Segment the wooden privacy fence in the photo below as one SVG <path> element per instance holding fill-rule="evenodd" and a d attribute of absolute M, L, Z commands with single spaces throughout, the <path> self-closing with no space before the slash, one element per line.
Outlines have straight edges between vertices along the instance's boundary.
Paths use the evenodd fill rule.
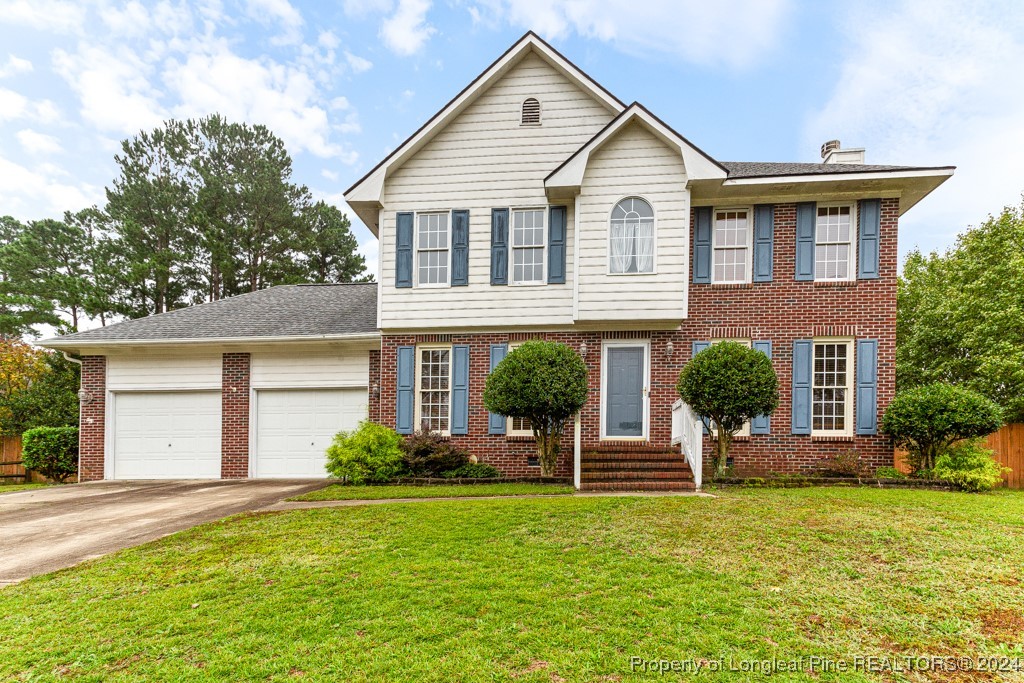
<path fill-rule="evenodd" d="M 994 451 L 996 459 L 1005 467 L 1010 468 L 1011 472 L 1003 475 L 1004 486 L 1013 489 L 1024 489 L 1024 424 L 1020 423 L 1006 424 L 999 430 L 986 437 L 986 446 Z M 895 466 L 902 471 L 909 472 L 909 467 L 906 463 L 906 452 L 898 449 L 895 453 Z"/>
<path fill-rule="evenodd" d="M 2 436 L 0 440 L 0 485 L 7 483 L 15 483 L 19 481 L 29 481 L 31 475 L 26 476 L 26 471 L 22 464 L 22 441 L 20 436 Z"/>

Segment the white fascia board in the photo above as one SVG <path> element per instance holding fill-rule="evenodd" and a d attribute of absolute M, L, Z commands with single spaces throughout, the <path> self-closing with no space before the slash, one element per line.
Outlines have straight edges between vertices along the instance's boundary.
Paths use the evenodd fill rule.
<path fill-rule="evenodd" d="M 756 185 L 763 185 L 785 183 L 805 183 L 868 180 L 891 180 L 911 178 L 940 177 L 949 177 L 953 175 L 955 169 L 951 168 L 880 172 L 842 173 L 775 176 L 730 179 L 723 181 L 723 186 Z"/>
<path fill-rule="evenodd" d="M 116 347 L 155 347 L 164 346 L 168 347 L 210 345 L 269 344 L 305 342 L 338 341 L 372 341 L 380 338 L 380 332 L 372 333 L 294 336 L 285 336 L 194 338 L 145 340 L 134 339 L 80 340 L 53 338 L 33 343 L 35 345 L 56 350 Z"/>

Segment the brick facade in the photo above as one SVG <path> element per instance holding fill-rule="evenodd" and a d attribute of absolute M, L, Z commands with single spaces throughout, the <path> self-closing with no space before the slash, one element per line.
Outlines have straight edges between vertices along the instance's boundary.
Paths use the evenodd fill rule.
<path fill-rule="evenodd" d="M 245 478 L 249 476 L 249 425 L 250 403 L 250 353 L 224 353 L 222 359 L 222 434 L 221 457 L 221 477 L 226 479 L 235 478 Z"/>
<path fill-rule="evenodd" d="M 679 372 L 692 355 L 692 342 L 731 337 L 771 341 L 774 366 L 779 378 L 780 405 L 771 418 L 771 434 L 753 436 L 736 441 L 731 450 L 737 472 L 747 474 L 800 471 L 825 456 L 855 449 L 875 467 L 893 464 L 893 450 L 887 438 L 880 435 L 827 440 L 791 433 L 792 341 L 820 336 L 843 336 L 878 339 L 878 368 L 877 383 L 879 415 L 887 406 L 895 391 L 895 339 L 898 199 L 886 199 L 882 201 L 879 279 L 827 284 L 794 280 L 796 211 L 795 204 L 780 204 L 775 207 L 774 271 L 773 282 L 723 286 L 689 284 L 689 318 L 674 331 L 500 333 L 477 334 L 383 335 L 379 362 L 381 392 L 375 407 L 381 423 L 394 426 L 396 418 L 396 379 L 397 347 L 421 343 L 444 342 L 470 345 L 469 434 L 450 439 L 511 476 L 539 474 L 539 467 L 528 465 L 527 459 L 533 456 L 533 440 L 488 434 L 488 414 L 482 404 L 482 392 L 489 369 L 489 345 L 538 338 L 566 343 L 579 352 L 585 342 L 591 395 L 581 413 L 583 452 L 600 446 L 600 402 L 602 340 L 630 338 L 649 340 L 651 352 L 649 446 L 668 448 L 671 438 L 671 405 L 678 397 L 675 387 Z M 566 431 L 557 475 L 572 475 L 573 434 L 571 426 Z M 710 463 L 713 440 L 705 438 L 705 463 Z"/>
<path fill-rule="evenodd" d="M 368 418 L 372 421 L 380 422 L 381 418 L 381 383 L 380 366 L 381 354 L 380 350 L 370 350 L 369 355 L 368 384 Z"/>
<path fill-rule="evenodd" d="M 84 482 L 104 479 L 105 459 L 105 420 L 106 398 L 106 356 L 81 356 L 81 388 L 92 398 L 80 404 L 79 475 L 79 481 Z"/>

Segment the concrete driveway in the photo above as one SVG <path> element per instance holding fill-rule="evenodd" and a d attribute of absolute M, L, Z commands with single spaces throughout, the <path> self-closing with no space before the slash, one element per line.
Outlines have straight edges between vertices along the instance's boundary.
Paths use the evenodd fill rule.
<path fill-rule="evenodd" d="M 50 487 L 0 495 L 0 587 L 170 534 L 203 523 L 241 512 L 263 508 L 288 497 L 324 486 L 325 481 L 293 480 L 240 480 L 236 481 L 169 481 L 105 482 Z"/>

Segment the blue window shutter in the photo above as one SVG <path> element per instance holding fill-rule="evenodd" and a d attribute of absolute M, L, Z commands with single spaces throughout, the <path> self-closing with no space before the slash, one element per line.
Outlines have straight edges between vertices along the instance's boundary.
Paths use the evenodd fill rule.
<path fill-rule="evenodd" d="M 469 212 L 465 210 L 457 210 L 452 212 L 452 257 L 451 286 L 468 286 L 468 252 L 469 230 Z"/>
<path fill-rule="evenodd" d="M 464 435 L 468 433 L 469 391 L 470 358 L 468 345 L 452 345 L 452 385 L 450 433 L 454 435 Z"/>
<path fill-rule="evenodd" d="M 554 206 L 549 209 L 548 284 L 564 284 L 566 280 L 566 243 L 567 228 L 566 223 L 567 211 L 565 206 Z"/>
<path fill-rule="evenodd" d="M 412 287 L 413 281 L 413 231 L 414 213 L 397 213 L 396 218 L 396 255 L 395 288 L 407 288 Z"/>
<path fill-rule="evenodd" d="M 508 233 L 509 209 L 492 209 L 491 244 L 491 285 L 506 285 L 508 277 Z"/>
<path fill-rule="evenodd" d="M 814 280 L 815 240 L 815 234 L 817 210 L 816 203 L 797 203 L 796 210 L 796 258 L 795 279 L 799 281 L 804 280 Z"/>
<path fill-rule="evenodd" d="M 773 250 L 774 228 L 774 205 L 757 205 L 754 209 L 753 275 L 752 280 L 756 282 L 771 282 L 773 278 Z"/>
<path fill-rule="evenodd" d="M 856 376 L 857 380 L 856 391 L 856 434 L 861 435 L 876 435 L 877 429 L 877 340 L 862 339 L 856 341 Z"/>
<path fill-rule="evenodd" d="M 397 390 L 396 431 L 401 434 L 412 434 L 414 417 L 415 359 L 415 346 L 402 346 L 397 348 Z"/>
<path fill-rule="evenodd" d="M 697 207 L 695 211 L 693 283 L 711 283 L 712 239 L 712 207 Z"/>
<path fill-rule="evenodd" d="M 755 416 L 751 422 L 750 434 L 770 434 L 770 414 Z M 762 352 L 771 360 L 772 354 L 772 344 L 770 340 L 752 341 L 752 348 Z"/>
<path fill-rule="evenodd" d="M 860 215 L 858 235 L 859 247 L 858 252 L 858 279 L 873 279 L 879 277 L 880 216 L 880 200 L 876 199 L 860 201 Z"/>
<path fill-rule="evenodd" d="M 488 432 L 492 434 L 502 435 L 506 433 L 506 417 L 495 413 L 489 413 Z M 506 344 L 493 344 L 490 348 L 490 370 L 493 371 L 497 366 L 506 356 L 508 348 Z"/>
<path fill-rule="evenodd" d="M 792 391 L 792 434 L 811 434 L 812 401 L 813 349 L 813 340 L 795 340 L 793 348 Z"/>

